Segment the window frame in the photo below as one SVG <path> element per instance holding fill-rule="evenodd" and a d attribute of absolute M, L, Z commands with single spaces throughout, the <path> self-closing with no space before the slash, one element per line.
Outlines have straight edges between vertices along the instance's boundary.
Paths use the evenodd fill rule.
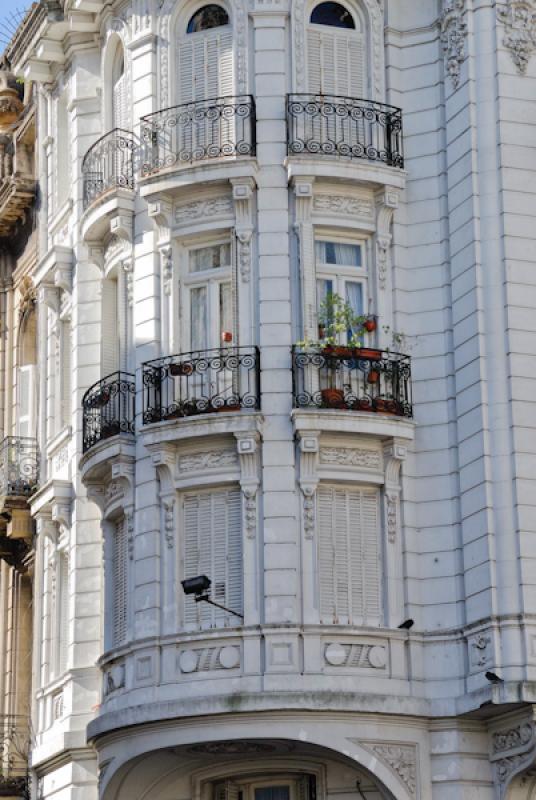
<path fill-rule="evenodd" d="M 179 337 L 181 342 L 187 342 L 189 346 L 181 348 L 183 352 L 193 352 L 191 329 L 191 295 L 192 289 L 207 287 L 207 319 L 209 320 L 208 333 L 209 345 L 212 340 L 217 343 L 204 349 L 216 349 L 222 346 L 221 332 L 216 342 L 216 329 L 221 326 L 220 311 L 220 285 L 228 284 L 231 291 L 231 313 L 233 308 L 233 243 L 230 231 L 228 235 L 224 234 L 206 238 L 181 242 L 180 274 L 180 280 L 182 291 L 179 292 L 179 307 L 176 311 L 174 320 L 178 321 Z M 190 271 L 190 261 L 191 253 L 198 250 L 221 245 L 229 245 L 229 265 L 194 272 Z M 235 320 L 231 319 L 231 333 L 235 325 Z M 214 307 L 218 313 L 211 314 Z"/>
<path fill-rule="evenodd" d="M 333 293 L 339 294 L 346 301 L 346 283 L 358 283 L 362 288 L 362 308 L 360 313 L 364 316 L 368 315 L 370 304 L 369 290 L 370 278 L 367 267 L 367 252 L 366 241 L 363 236 L 357 236 L 336 234 L 322 229 L 316 229 L 314 235 L 315 281 L 316 317 L 318 322 L 321 301 L 318 286 L 321 280 L 333 281 Z M 361 253 L 361 266 L 357 267 L 348 265 L 329 264 L 317 261 L 317 242 L 327 242 L 344 245 L 359 246 Z"/>
<path fill-rule="evenodd" d="M 229 11 L 223 3 L 215 2 L 209 2 L 199 6 L 195 11 L 189 15 L 183 30 L 183 36 L 189 36 L 203 34 L 218 30 L 222 28 L 231 27 L 232 23 Z M 223 24 L 200 29 L 202 30 L 189 31 L 189 28 L 194 18 L 204 9 L 211 6 L 216 6 L 225 12 L 227 18 L 227 22 Z"/>
<path fill-rule="evenodd" d="M 356 18 L 350 9 L 345 5 L 335 0 L 320 0 L 311 10 L 309 17 L 309 25 L 318 25 L 324 27 L 336 28 L 340 30 L 350 31 L 351 30 L 359 30 L 356 24 Z M 331 1 L 335 5 L 337 5 L 345 11 L 349 16 L 353 24 L 349 27 L 342 25 L 334 25 L 327 23 L 315 22 L 312 18 L 315 11 L 324 5 L 328 5 Z"/>

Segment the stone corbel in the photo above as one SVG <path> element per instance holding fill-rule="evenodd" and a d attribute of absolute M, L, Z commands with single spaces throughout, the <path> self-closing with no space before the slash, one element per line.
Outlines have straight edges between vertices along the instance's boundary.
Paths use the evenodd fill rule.
<path fill-rule="evenodd" d="M 299 484 L 303 497 L 303 520 L 304 534 L 307 539 L 312 539 L 315 531 L 316 517 L 316 492 L 319 480 L 318 476 L 319 446 L 320 431 L 309 431 L 305 433 L 299 434 L 300 466 Z"/>
<path fill-rule="evenodd" d="M 38 289 L 38 302 L 40 306 L 44 305 L 51 309 L 55 314 L 59 314 L 60 310 L 60 293 L 57 287 L 46 284 L 41 284 Z"/>
<path fill-rule="evenodd" d="M 253 221 L 253 203 L 255 183 L 252 179 L 231 180 L 232 186 L 232 194 L 235 212 L 235 230 L 237 241 L 237 251 L 238 263 L 242 282 L 249 282 L 251 273 L 251 242 L 254 228 Z"/>
<path fill-rule="evenodd" d="M 302 281 L 304 324 L 304 339 L 315 339 L 318 335 L 316 301 L 316 282 L 313 227 L 312 220 L 314 189 L 314 178 L 305 178 L 295 179 L 293 185 L 295 197 L 295 213 L 294 230 L 298 241 L 300 270 L 302 277 Z"/>
<path fill-rule="evenodd" d="M 161 496 L 166 496 L 171 495 L 174 491 L 174 486 L 175 474 L 177 466 L 177 459 L 175 450 L 171 445 L 165 446 L 159 446 L 157 451 L 152 453 L 152 461 L 153 465 L 156 469 L 157 475 L 160 482 L 160 492 Z"/>
<path fill-rule="evenodd" d="M 37 536 L 43 536 L 50 541 L 55 544 L 57 539 L 58 529 L 57 525 L 53 520 L 50 512 L 41 512 L 35 516 L 37 532 Z"/>
<path fill-rule="evenodd" d="M 58 502 L 53 504 L 51 514 L 52 521 L 58 526 L 59 530 L 60 542 L 67 539 L 71 526 L 71 504 Z"/>
<path fill-rule="evenodd" d="M 234 434 L 237 441 L 237 449 L 241 471 L 240 478 L 240 483 L 244 501 L 244 518 L 246 537 L 252 539 L 256 536 L 257 522 L 257 494 L 260 481 L 258 463 L 258 444 L 261 436 L 256 432 L 238 432 Z"/>
<path fill-rule="evenodd" d="M 314 178 L 305 177 L 294 179 L 293 186 L 295 197 L 296 208 L 295 221 L 295 228 L 301 224 L 306 223 L 311 223 L 313 204 L 313 190 Z"/>
<path fill-rule="evenodd" d="M 131 215 L 119 214 L 112 218 L 110 222 L 110 233 L 112 236 L 116 236 L 124 243 L 130 246 L 133 244 L 133 216 Z"/>
<path fill-rule="evenodd" d="M 536 777 L 536 726 L 533 712 L 531 716 L 521 719 L 513 717 L 509 723 L 503 722 L 502 728 L 498 729 L 494 727 L 490 735 L 490 759 L 498 788 L 498 795 L 501 800 L 508 796 L 511 783 L 518 776 L 532 778 Z"/>
<path fill-rule="evenodd" d="M 153 221 L 156 228 L 157 236 L 157 240 L 159 247 L 165 244 L 169 244 L 171 236 L 171 232 L 173 217 L 173 205 L 171 201 L 162 199 L 148 204 L 148 215 Z"/>
<path fill-rule="evenodd" d="M 64 265 L 55 267 L 53 275 L 54 284 L 59 290 L 63 290 L 69 297 L 72 294 L 72 270 L 70 266 Z"/>
<path fill-rule="evenodd" d="M 391 228 L 394 212 L 399 203 L 399 195 L 398 190 L 388 187 L 376 194 L 376 252 L 378 281 L 379 289 L 386 290 L 389 273 L 389 257 L 392 238 Z"/>
<path fill-rule="evenodd" d="M 101 243 L 97 242 L 87 242 L 88 261 L 94 264 L 104 273 L 105 265 L 105 252 L 104 248 Z"/>
<path fill-rule="evenodd" d="M 401 494 L 400 477 L 401 466 L 407 455 L 407 446 L 394 438 L 390 443 L 385 445 L 383 449 L 385 477 L 384 492 L 386 529 L 389 544 L 395 544 L 400 524 L 399 519 L 400 492 Z"/>

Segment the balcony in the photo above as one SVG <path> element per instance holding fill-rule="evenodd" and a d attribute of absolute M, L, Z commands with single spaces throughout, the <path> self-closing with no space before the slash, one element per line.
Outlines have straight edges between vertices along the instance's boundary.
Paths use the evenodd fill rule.
<path fill-rule="evenodd" d="M 38 489 L 39 471 L 39 460 L 37 443 L 35 439 L 27 437 L 9 437 L 4 438 L 0 446 L 0 497 L 5 498 L 28 498 Z"/>
<path fill-rule="evenodd" d="M 31 740 L 29 719 L 23 716 L 3 715 L 0 718 L 0 797 L 18 798 L 26 800 L 29 798 L 29 781 L 28 760 Z"/>
<path fill-rule="evenodd" d="M 302 409 L 320 409 L 343 410 L 350 412 L 365 412 L 385 414 L 408 418 L 412 418 L 411 379 L 411 364 L 409 356 L 378 350 L 337 347 L 315 350 L 292 349 L 294 407 Z"/>
<path fill-rule="evenodd" d="M 156 112 L 141 119 L 142 158 L 141 177 L 149 177 L 167 170 L 172 170 L 201 162 L 225 158 L 249 157 L 255 155 L 256 148 L 255 131 L 255 104 L 253 98 L 249 96 L 227 97 L 184 104 Z"/>
<path fill-rule="evenodd" d="M 257 347 L 232 347 L 228 348 L 193 352 L 165 357 L 145 363 L 143 369 L 144 402 L 143 407 L 143 421 L 145 425 L 167 420 L 191 417 L 198 415 L 246 410 L 258 410 L 260 406 L 260 355 Z"/>
<path fill-rule="evenodd" d="M 134 163 L 137 144 L 135 137 L 131 132 L 117 128 L 106 134 L 93 144 L 84 157 L 82 164 L 83 188 L 83 204 L 84 210 L 111 190 L 124 189 L 133 190 L 135 185 L 134 180 Z"/>
<path fill-rule="evenodd" d="M 301 155 L 330 156 L 347 161 L 360 161 L 376 162 L 391 167 L 404 169 L 402 115 L 401 109 L 372 101 L 348 97 L 322 95 L 290 94 L 287 101 L 288 153 L 291 156 Z"/>
<path fill-rule="evenodd" d="M 122 372 L 115 372 L 98 381 L 86 391 L 82 400 L 83 412 L 83 454 L 99 442 L 121 434 L 128 434 L 133 435 L 135 430 L 135 379 L 133 374 Z"/>

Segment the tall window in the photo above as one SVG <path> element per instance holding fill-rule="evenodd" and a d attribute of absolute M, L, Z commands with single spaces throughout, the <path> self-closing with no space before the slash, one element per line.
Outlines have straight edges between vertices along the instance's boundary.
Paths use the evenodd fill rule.
<path fill-rule="evenodd" d="M 193 15 L 185 29 L 178 31 L 177 56 L 177 68 L 178 104 L 233 95 L 233 52 L 232 29 L 227 12 L 220 5 L 207 5 Z"/>
<path fill-rule="evenodd" d="M 204 350 L 222 347 L 222 342 L 232 343 L 230 336 L 233 331 L 231 269 L 231 247 L 229 241 L 216 244 L 190 249 L 188 256 L 188 270 L 184 281 L 186 306 L 185 312 L 188 328 L 187 332 L 191 350 Z"/>
<path fill-rule="evenodd" d="M 118 44 L 116 50 L 112 67 L 112 90 L 111 94 L 112 108 L 112 128 L 119 128 L 123 129 L 127 128 L 127 110 L 126 81 L 123 45 Z"/>
<path fill-rule="evenodd" d="M 109 584 L 111 590 L 112 638 L 112 646 L 118 646 L 126 640 L 127 626 L 127 527 L 125 517 L 122 517 L 115 525 L 112 531 L 112 555 L 111 572 Z"/>
<path fill-rule="evenodd" d="M 36 379 L 37 361 L 36 327 L 37 317 L 34 306 L 25 313 L 21 323 L 19 354 L 19 367 L 17 377 L 17 400 L 18 412 L 16 416 L 17 435 L 23 437 L 35 437 L 37 421 L 36 413 L 37 383 Z"/>
<path fill-rule="evenodd" d="M 344 6 L 333 1 L 318 4 L 312 11 L 307 34 L 309 91 L 314 94 L 340 95 L 362 98 L 366 95 L 365 37 L 360 18 Z"/>
<path fill-rule="evenodd" d="M 323 239 L 318 239 L 315 244 L 317 284 L 317 304 L 319 309 L 328 295 L 337 294 L 350 305 L 356 315 L 360 316 L 366 312 L 367 302 L 367 283 L 363 248 L 361 244 Z M 346 336 L 350 337 L 352 332 L 348 331 Z"/>
<path fill-rule="evenodd" d="M 183 498 L 183 522 L 182 526 L 183 550 L 183 577 L 188 578 L 204 574 L 212 580 L 212 599 L 232 610 L 241 613 L 243 601 L 241 506 L 241 494 L 239 489 L 219 489 L 185 494 Z M 239 618 L 205 603 L 196 603 L 192 596 L 185 596 L 184 621 L 187 627 L 220 627 L 226 624 L 239 624 Z"/>
<path fill-rule="evenodd" d="M 320 598 L 320 618 L 322 623 L 365 625 L 378 626 L 381 622 L 381 574 L 379 524 L 379 492 L 375 489 L 353 488 L 326 484 L 320 486 L 317 495 L 318 563 Z"/>
<path fill-rule="evenodd" d="M 101 314 L 101 376 L 104 377 L 120 369 L 120 314 L 118 285 L 117 280 L 109 277 L 102 281 Z"/>
<path fill-rule="evenodd" d="M 58 622 L 58 674 L 62 674 L 66 671 L 68 663 L 69 627 L 69 557 L 65 548 L 58 552 L 58 612 L 57 616 Z"/>

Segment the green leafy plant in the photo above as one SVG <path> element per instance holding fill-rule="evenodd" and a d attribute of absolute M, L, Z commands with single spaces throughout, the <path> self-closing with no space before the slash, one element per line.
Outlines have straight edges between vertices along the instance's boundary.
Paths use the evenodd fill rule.
<path fill-rule="evenodd" d="M 319 337 L 318 341 L 310 340 L 297 341 L 297 346 L 306 349 L 325 349 L 340 346 L 343 336 L 348 335 L 347 341 L 343 346 L 354 349 L 361 347 L 365 328 L 365 322 L 370 318 L 362 315 L 357 315 L 349 303 L 337 293 L 329 293 L 321 303 L 318 316 Z"/>
<path fill-rule="evenodd" d="M 391 344 L 385 349 L 403 352 L 411 349 L 411 346 L 408 340 L 408 336 L 404 333 L 393 329 L 388 325 L 384 325 L 382 327 L 386 336 L 390 336 Z"/>

